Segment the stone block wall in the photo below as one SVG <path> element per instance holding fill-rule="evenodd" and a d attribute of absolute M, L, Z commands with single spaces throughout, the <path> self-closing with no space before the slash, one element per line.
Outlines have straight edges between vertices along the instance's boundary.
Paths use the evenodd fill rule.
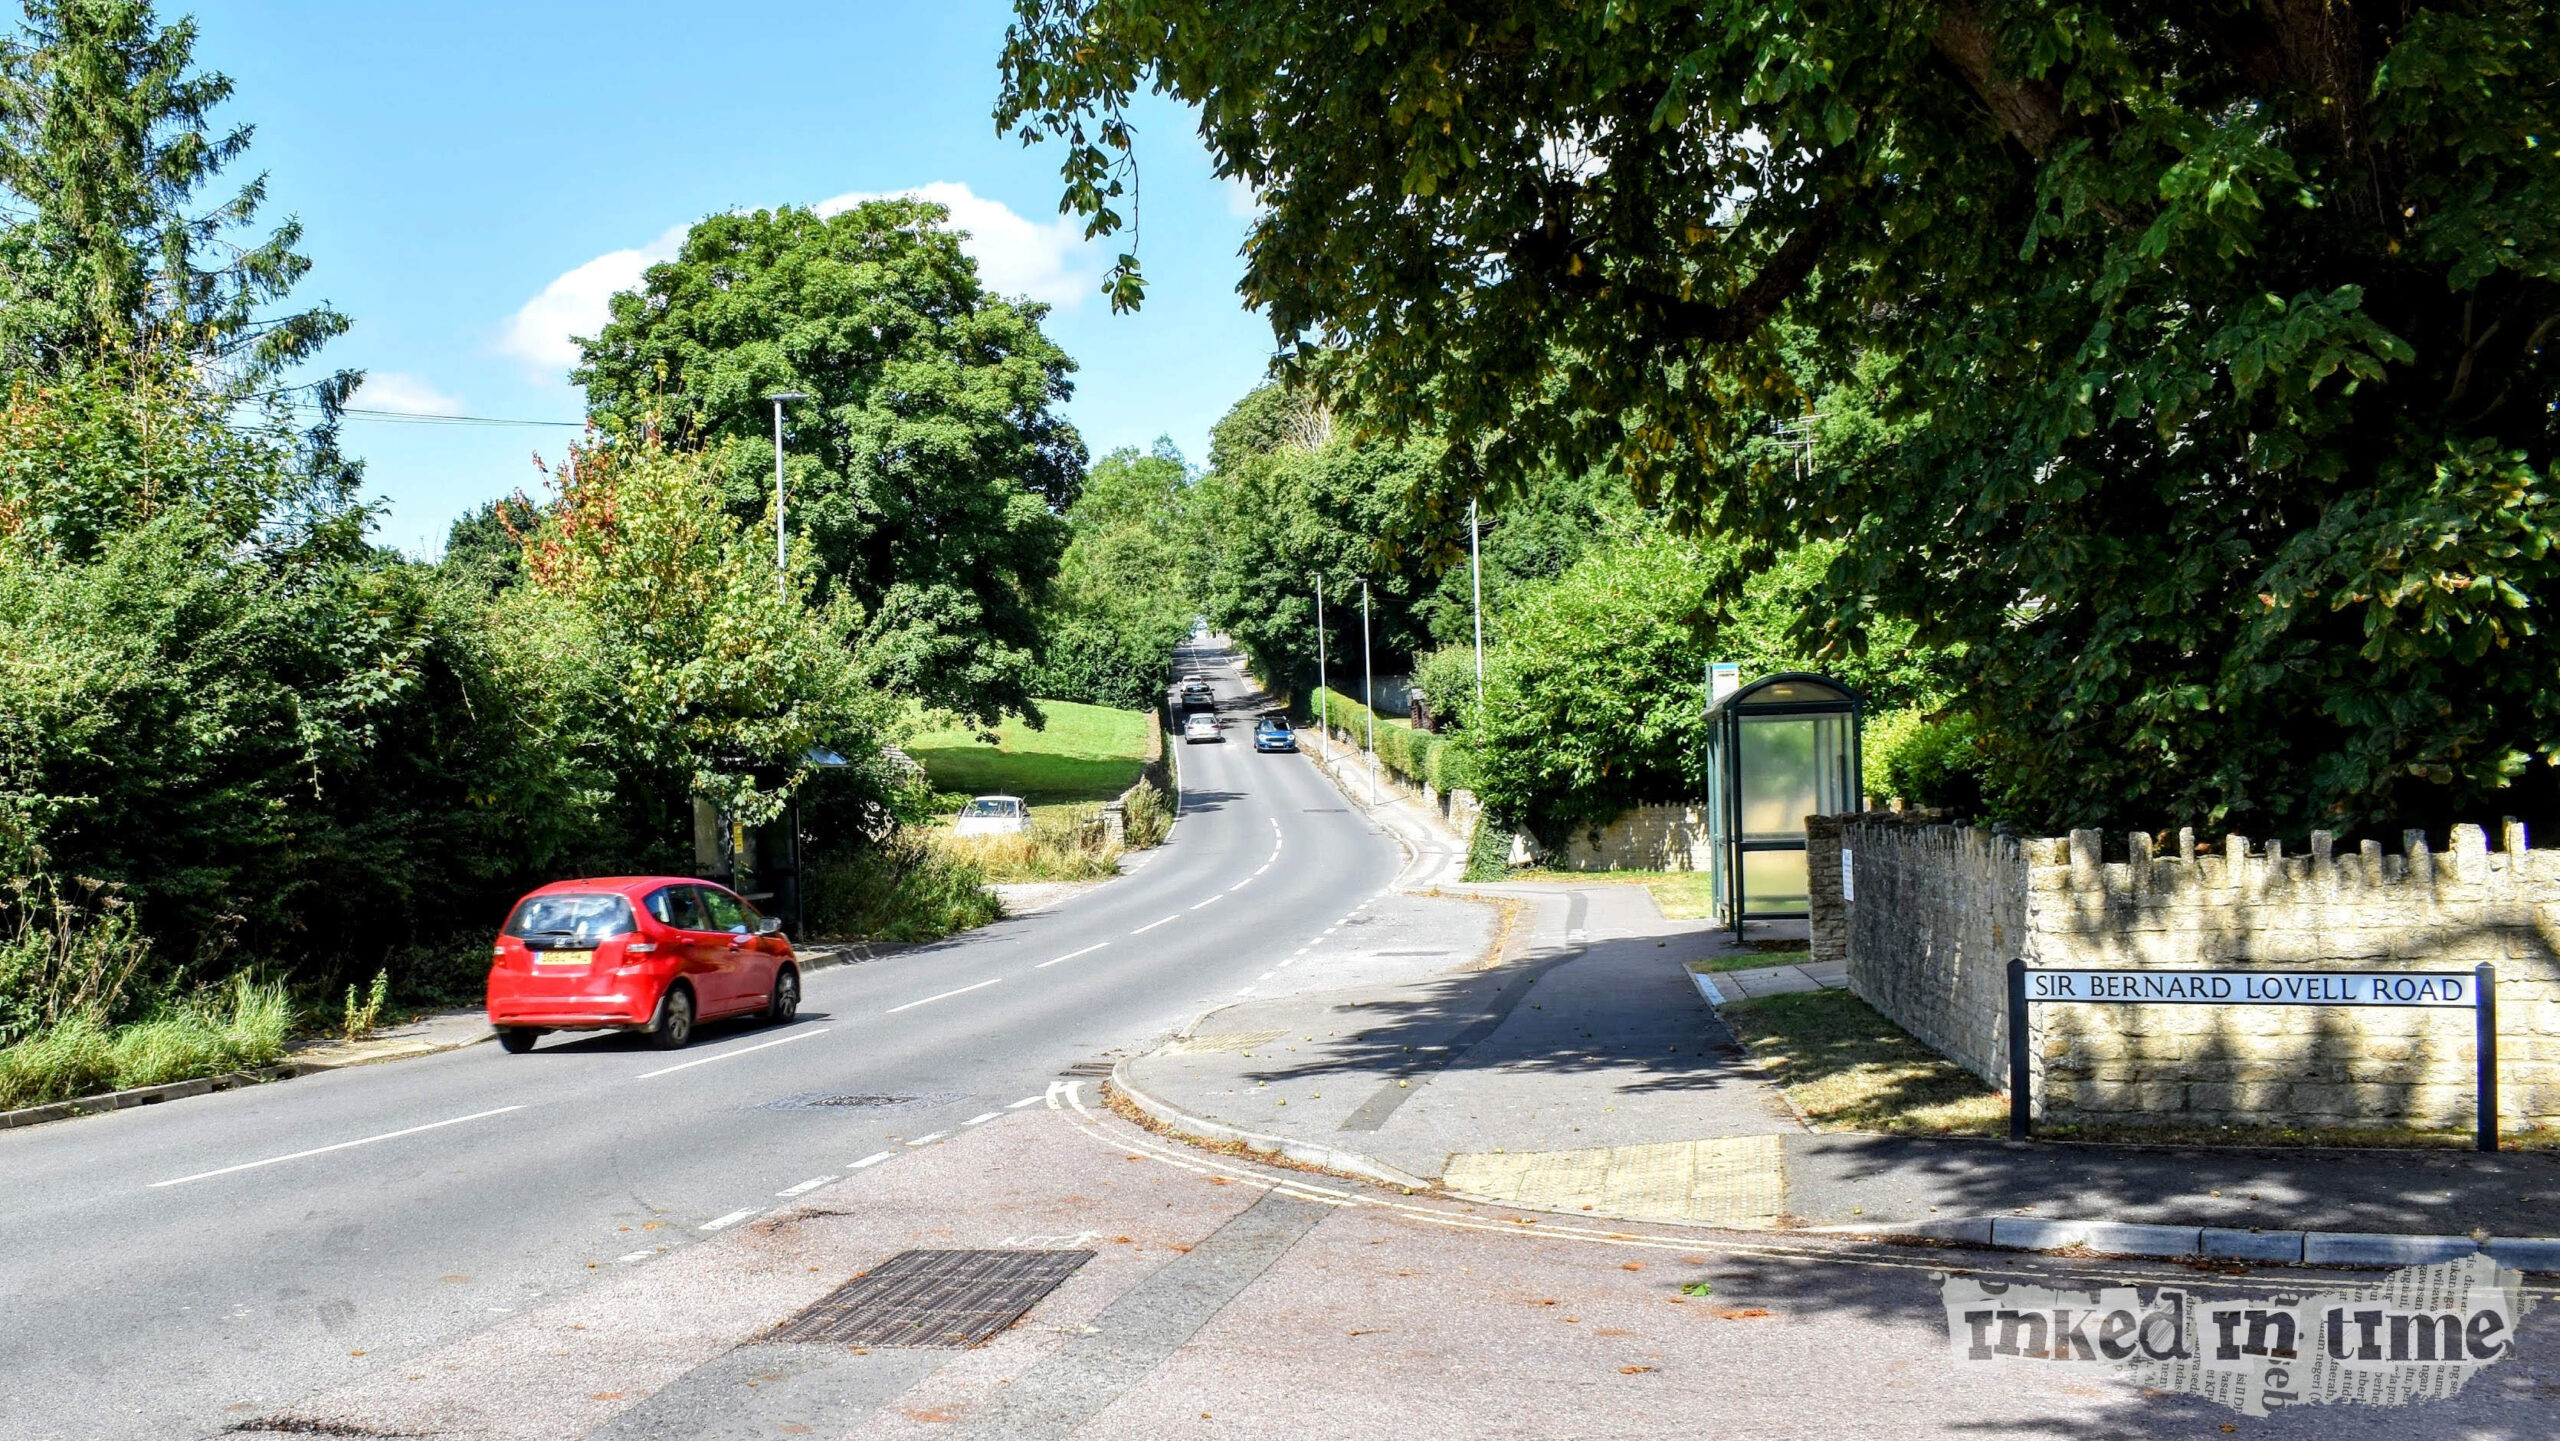
<path fill-rule="evenodd" d="M 1974 828 L 1934 824 L 1891 812 L 1822 819 L 1838 839 L 1826 846 L 1835 897 L 1845 853 L 1855 897 L 1837 906 L 1828 941 L 1816 916 L 1816 951 L 1835 945 L 1848 961 L 1850 990 L 1910 1032 L 1995 1087 L 2006 1087 L 2006 962 L 2018 953 L 2026 927 L 2029 876 L 2024 851 L 2015 839 Z"/>
<path fill-rule="evenodd" d="M 1678 871 L 1708 869 L 1710 862 L 1707 810 L 1702 803 L 1642 805 L 1628 809 L 1605 825 L 1577 827 L 1545 862 L 1557 869 L 1587 871 L 1636 869 Z"/>
<path fill-rule="evenodd" d="M 2006 1086 L 2005 961 L 2016 955 L 2032 966 L 2468 970 L 2483 960 L 2497 966 L 2502 1125 L 2518 1131 L 2560 1125 L 2560 851 L 2528 850 L 2522 826 L 2508 826 L 2496 851 L 2480 827 L 2457 826 L 2443 852 L 2412 831 L 2394 855 L 2372 840 L 2342 852 L 2318 832 L 2304 856 L 2235 836 L 2203 849 L 2185 832 L 2158 853 L 2150 835 L 2128 836 L 2121 861 L 2106 861 L 2099 833 L 2021 840 L 1953 826 L 1909 827 L 1872 815 L 1842 819 L 1832 850 L 1849 854 L 1853 897 L 1831 922 L 1848 954 L 1853 991 L 1994 1086 Z M 2040 1004 L 2029 1010 L 2035 1105 L 2041 1117 L 2257 1125 L 2465 1127 L 2473 1117 L 2473 1014 L 2468 1010 L 2246 1006 Z"/>

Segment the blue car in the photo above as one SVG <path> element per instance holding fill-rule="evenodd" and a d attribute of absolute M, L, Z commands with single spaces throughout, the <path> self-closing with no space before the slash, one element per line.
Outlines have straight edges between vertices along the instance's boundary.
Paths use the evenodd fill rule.
<path fill-rule="evenodd" d="M 1295 752 L 1297 748 L 1293 730 L 1286 718 L 1276 715 L 1264 715 L 1257 720 L 1254 735 L 1255 749 L 1259 752 Z"/>

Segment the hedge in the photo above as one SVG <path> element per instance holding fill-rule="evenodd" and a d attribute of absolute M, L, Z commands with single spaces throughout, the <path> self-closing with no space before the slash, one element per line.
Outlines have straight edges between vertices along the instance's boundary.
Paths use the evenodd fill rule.
<path fill-rule="evenodd" d="M 1426 785 L 1440 794 L 1477 787 L 1475 756 L 1463 733 L 1432 733 L 1416 730 L 1403 722 L 1381 717 L 1376 726 L 1374 747 L 1382 768 L 1413 785 Z M 1336 691 L 1325 690 L 1322 712 L 1333 726 L 1349 735 L 1357 743 L 1367 742 L 1370 713 L 1361 703 Z"/>

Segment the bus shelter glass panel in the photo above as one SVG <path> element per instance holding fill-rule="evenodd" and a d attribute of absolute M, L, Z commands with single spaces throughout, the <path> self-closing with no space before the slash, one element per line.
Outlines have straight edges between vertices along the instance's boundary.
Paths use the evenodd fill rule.
<path fill-rule="evenodd" d="M 1731 796 L 1726 726 L 1710 725 L 1706 750 L 1709 895 L 1714 898 L 1719 920 L 1731 919 L 1721 913 L 1728 909 L 1727 899 L 1731 894 L 1734 837 L 1730 820 Z"/>
<path fill-rule="evenodd" d="M 1801 918 L 1809 909 L 1806 818 L 1856 810 L 1860 793 L 1858 743 L 1860 704 L 1855 694 L 1817 675 L 1783 675 L 1741 688 L 1711 706 L 1706 749 L 1712 882 L 1722 918 L 1739 928 L 1744 918 Z"/>

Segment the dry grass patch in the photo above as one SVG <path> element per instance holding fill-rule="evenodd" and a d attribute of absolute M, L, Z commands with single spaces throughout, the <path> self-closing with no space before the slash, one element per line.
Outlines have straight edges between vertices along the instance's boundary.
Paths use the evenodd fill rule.
<path fill-rule="evenodd" d="M 1773 1068 L 1790 1102 L 1809 1122 L 1821 1128 L 1927 1135 L 1994 1135 L 2006 1132 L 2006 1102 L 1995 1092 L 1846 991 L 1827 990 L 1779 995 L 1728 1003 L 1720 1013 L 1751 1053 Z"/>

